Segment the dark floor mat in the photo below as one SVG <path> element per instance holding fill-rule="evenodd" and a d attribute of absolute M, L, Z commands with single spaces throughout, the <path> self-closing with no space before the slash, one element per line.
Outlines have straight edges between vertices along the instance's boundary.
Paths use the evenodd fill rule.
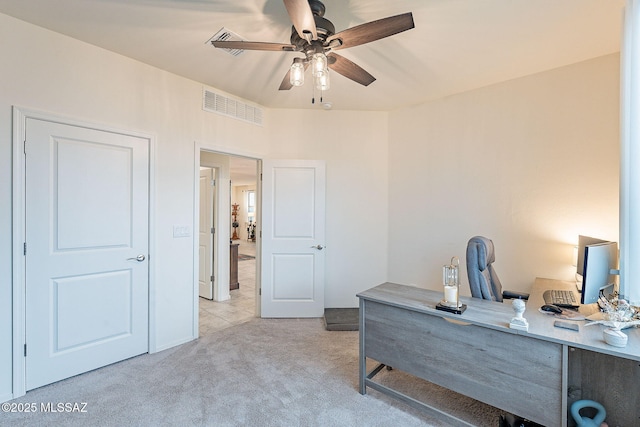
<path fill-rule="evenodd" d="M 326 329 L 332 331 L 357 331 L 359 328 L 359 308 L 326 308 L 324 314 Z"/>

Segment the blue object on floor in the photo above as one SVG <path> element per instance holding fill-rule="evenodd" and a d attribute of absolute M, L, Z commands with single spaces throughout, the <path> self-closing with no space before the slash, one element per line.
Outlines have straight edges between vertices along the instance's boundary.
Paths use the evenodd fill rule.
<path fill-rule="evenodd" d="M 604 407 L 600 403 L 590 400 L 580 400 L 573 403 L 571 407 L 571 413 L 573 417 L 576 422 L 578 427 L 599 427 L 606 417 L 606 411 Z M 584 408 L 592 408 L 598 411 L 593 419 L 586 417 L 580 416 L 580 410 Z"/>

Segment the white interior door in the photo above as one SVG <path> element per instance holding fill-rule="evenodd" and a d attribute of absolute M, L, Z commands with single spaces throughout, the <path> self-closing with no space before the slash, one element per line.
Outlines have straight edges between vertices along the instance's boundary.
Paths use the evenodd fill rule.
<path fill-rule="evenodd" d="M 199 194 L 200 194 L 199 235 L 199 296 L 211 300 L 213 299 L 213 262 L 214 258 L 213 249 L 213 231 L 214 199 L 215 183 L 213 175 L 213 169 L 209 168 L 201 168 L 200 173 Z"/>
<path fill-rule="evenodd" d="M 149 140 L 143 138 L 36 119 L 28 118 L 26 124 L 26 287 L 26 388 L 31 389 L 143 353 L 148 352 L 148 276 Z"/>
<path fill-rule="evenodd" d="M 320 317 L 324 314 L 325 240 L 325 163 L 321 161 L 299 160 L 264 160 L 262 175 L 262 276 L 261 317 Z"/>

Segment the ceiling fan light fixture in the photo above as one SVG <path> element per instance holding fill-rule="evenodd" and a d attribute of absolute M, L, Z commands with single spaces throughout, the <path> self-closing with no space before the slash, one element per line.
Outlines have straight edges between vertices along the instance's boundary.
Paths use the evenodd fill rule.
<path fill-rule="evenodd" d="M 304 83 L 304 73 L 305 75 L 304 58 L 295 58 L 291 66 L 290 71 L 290 82 L 292 86 L 302 86 Z"/>
<path fill-rule="evenodd" d="M 326 91 L 330 89 L 330 81 L 329 74 L 328 70 L 323 72 L 318 72 L 314 78 L 315 78 L 315 83 L 316 89 L 320 90 L 321 91 Z"/>
<path fill-rule="evenodd" d="M 311 58 L 312 74 L 315 78 L 320 73 L 327 73 L 328 69 L 327 68 L 327 59 L 326 55 L 322 52 L 318 52 L 313 54 Z"/>

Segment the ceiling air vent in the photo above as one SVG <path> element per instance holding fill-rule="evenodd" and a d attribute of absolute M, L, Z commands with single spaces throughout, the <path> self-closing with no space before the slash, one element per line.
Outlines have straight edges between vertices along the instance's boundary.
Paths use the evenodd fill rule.
<path fill-rule="evenodd" d="M 240 36 L 224 27 L 211 37 L 206 43 L 210 45 L 214 41 L 244 41 Z M 231 55 L 238 56 L 246 50 L 240 49 L 221 49 Z"/>
<path fill-rule="evenodd" d="M 260 107 L 253 106 L 217 93 L 207 89 L 204 89 L 203 94 L 203 110 L 216 113 L 262 126 L 263 122 L 263 111 Z"/>

